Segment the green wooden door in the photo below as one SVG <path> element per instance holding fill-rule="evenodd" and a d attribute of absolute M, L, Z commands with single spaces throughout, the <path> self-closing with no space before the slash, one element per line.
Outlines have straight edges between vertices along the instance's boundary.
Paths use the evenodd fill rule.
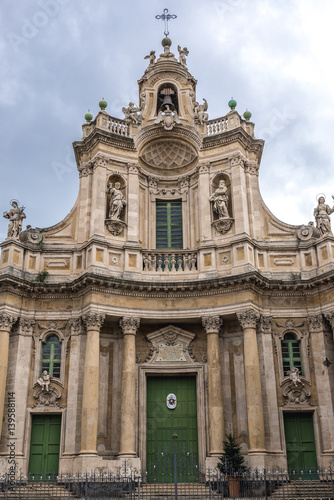
<path fill-rule="evenodd" d="M 306 469 L 317 468 L 317 462 L 315 444 L 314 434 L 312 413 L 284 413 L 284 420 L 285 433 L 288 469 Z"/>
<path fill-rule="evenodd" d="M 35 474 L 49 474 L 58 473 L 60 440 L 61 424 L 61 415 L 32 415 L 32 421 L 31 442 L 30 449 L 29 472 Z"/>
<path fill-rule="evenodd" d="M 150 465 L 156 465 L 158 452 L 163 452 L 167 449 L 169 452 L 190 453 L 191 461 L 190 468 L 198 464 L 198 441 L 197 416 L 196 377 L 192 376 L 166 376 L 164 377 L 149 377 L 147 380 L 147 464 L 149 469 Z M 170 393 L 175 394 L 177 401 L 176 409 L 169 409 L 167 406 L 167 397 Z"/>

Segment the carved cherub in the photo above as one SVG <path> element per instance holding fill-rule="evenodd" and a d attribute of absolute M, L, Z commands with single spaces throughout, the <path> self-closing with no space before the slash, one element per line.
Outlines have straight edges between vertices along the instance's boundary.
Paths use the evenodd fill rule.
<path fill-rule="evenodd" d="M 287 372 L 287 375 L 289 375 L 289 378 L 294 386 L 296 387 L 299 385 L 303 386 L 304 385 L 300 379 L 299 370 L 296 366 L 291 369 L 292 370 Z"/>
<path fill-rule="evenodd" d="M 45 389 L 46 392 L 49 392 L 49 388 L 51 376 L 52 375 L 48 374 L 47 370 L 43 370 L 43 371 L 40 378 L 38 378 L 37 383 L 43 388 L 41 389 Z"/>
<path fill-rule="evenodd" d="M 128 108 L 123 107 L 122 110 L 125 116 L 125 120 L 130 121 L 131 121 L 135 124 L 137 124 L 141 123 L 141 117 L 140 108 L 136 106 L 133 102 L 130 102 Z"/>
<path fill-rule="evenodd" d="M 183 50 L 179 44 L 177 47 L 177 49 L 179 53 L 179 63 L 184 66 L 186 66 L 186 56 L 190 55 L 189 54 L 188 48 L 184 47 Z"/>
<path fill-rule="evenodd" d="M 155 55 L 155 51 L 153 50 L 151 50 L 149 55 L 147 55 L 143 58 L 145 59 L 149 59 L 149 67 L 154 65 L 155 63 L 156 56 Z"/>

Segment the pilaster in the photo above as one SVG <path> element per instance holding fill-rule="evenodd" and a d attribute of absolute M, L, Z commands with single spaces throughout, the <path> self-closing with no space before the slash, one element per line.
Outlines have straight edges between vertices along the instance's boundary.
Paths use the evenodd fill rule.
<path fill-rule="evenodd" d="M 124 339 L 123 352 L 121 395 L 121 424 L 120 447 L 119 457 L 127 457 L 131 458 L 137 456 L 135 449 L 136 409 L 136 355 L 135 336 L 140 324 L 140 319 L 135 317 L 127 316 L 120 319 L 120 326 L 123 332 Z"/>
<path fill-rule="evenodd" d="M 202 317 L 202 323 L 207 335 L 207 358 L 208 380 L 208 406 L 209 428 L 209 456 L 220 456 L 223 451 L 223 443 L 225 434 L 223 405 L 222 382 L 221 366 L 219 344 L 219 332 L 222 322 L 220 316 L 216 315 Z"/>
<path fill-rule="evenodd" d="M 17 317 L 10 314 L 5 313 L 1 313 L 0 316 L 0 436 L 1 434 L 4 411 L 4 407 L 6 386 L 6 382 L 8 365 L 9 343 L 9 338 L 12 327 L 17 320 Z"/>

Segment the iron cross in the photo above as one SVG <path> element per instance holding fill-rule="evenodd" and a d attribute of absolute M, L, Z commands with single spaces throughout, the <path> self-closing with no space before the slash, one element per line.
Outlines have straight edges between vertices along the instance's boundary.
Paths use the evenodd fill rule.
<path fill-rule="evenodd" d="M 164 33 L 166 37 L 169 35 L 168 26 L 168 22 L 170 19 L 174 19 L 178 17 L 177 16 L 173 14 L 169 14 L 167 9 L 166 7 L 163 11 L 163 14 L 159 15 L 156 15 L 155 18 L 158 19 L 164 20 L 165 25 L 165 29 Z"/>

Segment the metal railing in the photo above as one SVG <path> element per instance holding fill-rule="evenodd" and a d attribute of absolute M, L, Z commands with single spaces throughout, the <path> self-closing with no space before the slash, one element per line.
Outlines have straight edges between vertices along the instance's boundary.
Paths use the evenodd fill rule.
<path fill-rule="evenodd" d="M 320 499 L 333 500 L 334 492 L 334 475 L 332 470 L 277 471 L 257 470 L 245 473 L 228 475 L 216 469 L 201 472 L 200 468 L 190 461 L 186 461 L 173 454 L 169 463 L 161 462 L 164 467 L 153 466 L 147 471 L 141 473 L 125 465 L 118 474 L 59 474 L 40 475 L 36 474 L 22 475 L 13 477 L 5 474 L 0 477 L 0 499 L 17 500 L 95 499 L 162 500 L 187 500 L 214 499 L 221 500 L 229 498 L 248 498 L 265 500 Z"/>

